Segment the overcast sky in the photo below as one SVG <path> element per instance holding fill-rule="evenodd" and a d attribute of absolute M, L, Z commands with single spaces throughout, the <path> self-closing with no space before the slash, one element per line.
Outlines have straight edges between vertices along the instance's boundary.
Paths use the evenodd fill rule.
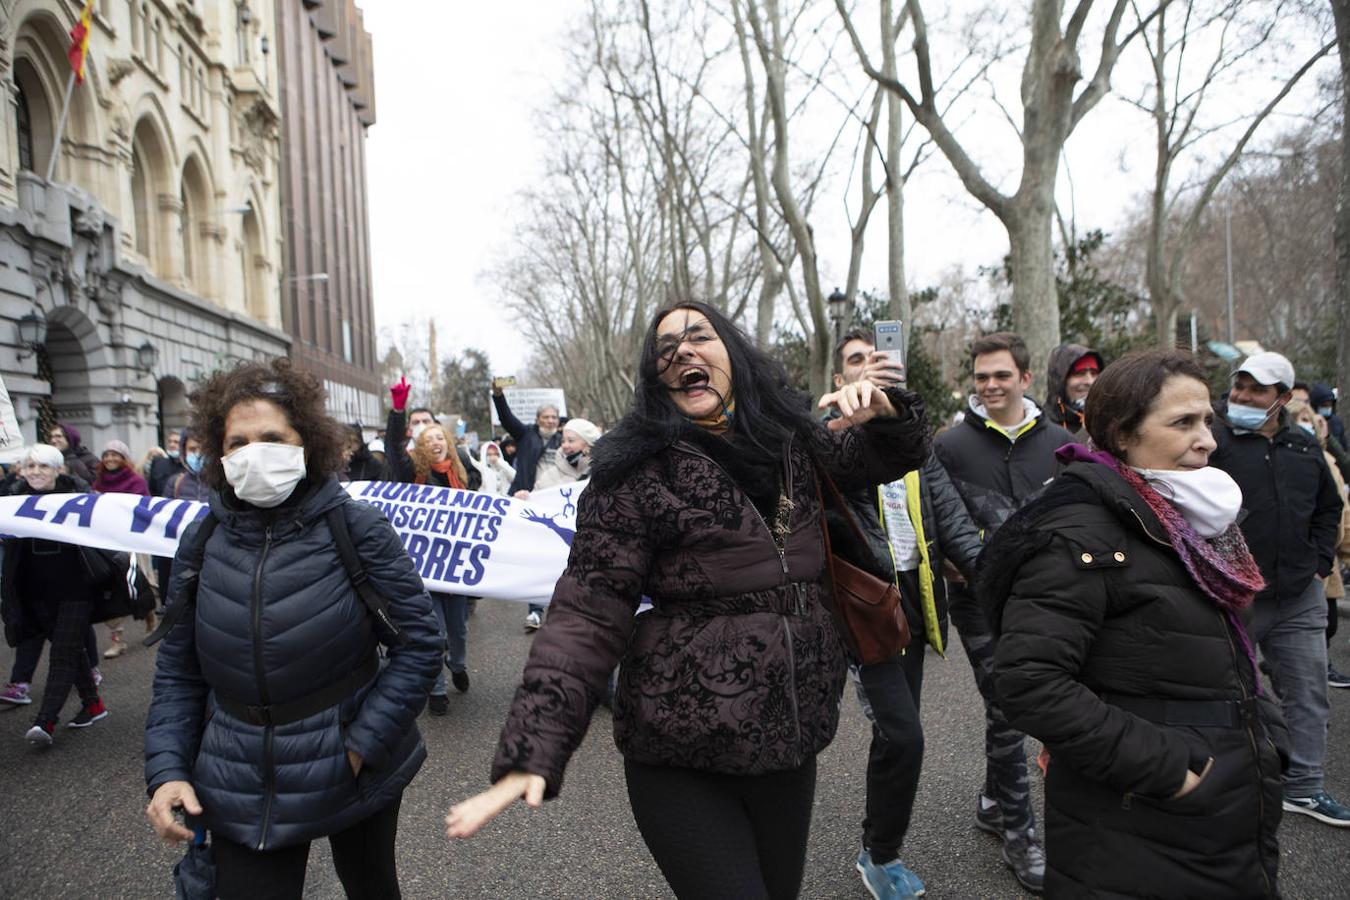
<path fill-rule="evenodd" d="M 448 3 L 443 0 L 364 0 L 366 25 L 374 40 L 378 123 L 369 130 L 369 182 L 376 324 L 390 328 L 412 317 L 436 317 L 442 353 L 472 346 L 487 350 L 498 373 L 513 373 L 524 365 L 530 351 L 518 337 L 494 287 L 480 276 L 509 244 L 517 194 L 539 175 L 541 150 L 531 115 L 563 69 L 560 47 L 565 27 L 587 5 L 581 0 L 535 0 L 511 4 Z M 1153 164 L 1152 136 L 1146 119 L 1117 99 L 1109 99 L 1089 116 L 1071 139 L 1058 188 L 1062 209 L 1074 208 L 1080 229 L 1115 227 L 1145 189 Z M 1007 250 L 1006 234 L 996 220 L 965 193 L 944 160 L 937 155 L 918 171 L 906 190 L 907 262 L 911 286 L 931 285 L 953 266 L 994 265 Z M 966 120 L 958 133 L 1004 191 L 1015 191 L 1020 154 L 1006 152 L 1006 124 L 997 113 L 994 121 Z M 843 197 L 818 203 L 814 220 L 826 290 L 844 281 L 849 247 Z M 860 287 L 885 289 L 884 209 L 874 219 Z M 1013 66 L 1001 80 L 999 92 L 1015 109 L 1018 71 Z M 1122 62 L 1114 83 L 1128 81 L 1130 64 Z M 1096 47 L 1085 44 L 1085 65 L 1095 65 Z M 1251 88 L 1264 96 L 1265 84 Z"/>

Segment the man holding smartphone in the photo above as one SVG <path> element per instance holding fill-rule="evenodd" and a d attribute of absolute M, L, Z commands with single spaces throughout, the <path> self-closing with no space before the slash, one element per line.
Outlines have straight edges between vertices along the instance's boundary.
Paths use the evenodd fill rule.
<path fill-rule="evenodd" d="M 895 580 L 901 591 L 903 605 L 915 638 L 904 653 L 881 663 L 850 667 L 861 705 L 874 726 L 867 767 L 867 788 L 862 849 L 855 864 L 870 892 L 877 897 L 912 897 L 923 892 L 923 881 L 900 860 L 899 853 L 911 820 L 924 752 L 924 738 L 919 711 L 926 643 L 943 656 L 946 642 L 946 596 L 941 574 L 946 560 L 970 574 L 981 547 L 979 532 L 942 466 L 931 454 L 923 467 L 894 482 L 847 495 L 850 509 L 867 539 L 867 547 L 857 547 L 851 531 L 831 518 L 831 539 L 838 552 L 879 577 Z M 879 349 L 869 331 L 859 328 L 846 333 L 835 349 L 835 389 L 865 377 L 882 386 L 905 383 L 903 357 L 898 342 L 903 330 L 898 322 L 878 322 L 875 335 L 888 350 Z"/>

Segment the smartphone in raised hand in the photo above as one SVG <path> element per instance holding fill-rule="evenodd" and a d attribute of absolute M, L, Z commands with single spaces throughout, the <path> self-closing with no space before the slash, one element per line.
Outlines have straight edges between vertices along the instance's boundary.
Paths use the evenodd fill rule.
<path fill-rule="evenodd" d="M 905 363 L 904 329 L 902 323 L 896 320 L 882 320 L 876 322 L 874 326 L 874 346 L 876 351 L 883 353 L 898 367 L 903 367 Z"/>

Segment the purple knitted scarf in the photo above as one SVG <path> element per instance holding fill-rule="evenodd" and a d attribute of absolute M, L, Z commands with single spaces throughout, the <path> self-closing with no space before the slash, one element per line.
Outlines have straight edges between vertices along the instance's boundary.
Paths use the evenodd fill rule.
<path fill-rule="evenodd" d="M 1252 668 L 1257 691 L 1261 693 L 1261 683 L 1253 646 L 1238 613 L 1252 604 L 1258 591 L 1264 587 L 1264 580 L 1236 522 L 1215 538 L 1207 540 L 1199 536 L 1177 508 L 1149 485 L 1143 477 L 1112 455 L 1073 443 L 1060 448 L 1055 454 L 1061 462 L 1083 461 L 1106 465 L 1122 477 L 1139 495 L 1161 523 L 1171 545 L 1194 582 L 1226 615 L 1241 641 Z"/>

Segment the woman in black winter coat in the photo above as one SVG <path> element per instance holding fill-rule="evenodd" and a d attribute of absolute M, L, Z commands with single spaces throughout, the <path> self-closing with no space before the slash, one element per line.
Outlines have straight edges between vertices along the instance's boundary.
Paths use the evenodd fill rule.
<path fill-rule="evenodd" d="M 23 667 L 29 671 L 14 676 L 15 683 L 30 678 L 44 639 L 51 642 L 48 676 L 39 710 L 25 739 L 40 749 L 52 746 L 59 716 L 73 686 L 78 692 L 82 706 L 67 727 L 83 729 L 107 716 L 107 710 L 99 696 L 86 646 L 91 618 L 108 581 L 85 564 L 87 555 L 101 568 L 105 553 L 71 544 L 35 538 L 5 540 L 3 565 L 0 569 L 0 611 L 3 615 L 7 642 L 17 649 L 16 670 Z M 88 493 L 88 485 L 61 471 L 64 463 L 60 449 L 39 443 L 28 450 L 19 468 L 20 478 L 12 494 Z"/>
<path fill-rule="evenodd" d="M 1048 491 L 1000 528 L 980 558 L 977 591 L 1001 630 L 995 658 L 996 693 L 1011 724 L 1044 742 L 1049 758 L 1046 781 L 1047 897 L 1277 897 L 1277 829 L 1281 817 L 1280 752 L 1284 733 L 1276 710 L 1259 688 L 1255 659 L 1240 618 L 1263 582 L 1236 524 L 1242 497 L 1229 475 L 1208 465 L 1212 413 L 1204 374 L 1187 353 L 1150 351 L 1127 356 L 1104 371 L 1088 398 L 1085 418 L 1093 449 L 1075 443 L 1059 451 L 1068 466 Z"/>
<path fill-rule="evenodd" d="M 192 833 L 174 820 L 175 806 L 203 819 L 211 834 L 220 898 L 301 897 L 309 845 L 316 837 L 328 836 L 339 878 L 348 897 L 399 897 L 394 851 L 401 796 L 427 755 L 415 723 L 436 674 L 439 642 L 428 598 L 397 534 L 379 511 L 350 497 L 336 480 L 343 463 L 342 428 L 324 414 L 324 391 L 317 379 L 280 358 L 269 365 L 249 363 L 212 377 L 193 397 L 194 430 L 202 437 L 204 480 L 211 486 L 210 515 L 187 528 L 179 546 L 145 734 L 145 771 L 151 801 L 146 813 L 159 835 L 169 840 L 188 840 Z M 366 580 L 347 570 L 349 560 L 358 565 Z M 349 540 L 355 561 L 339 549 Z M 376 645 L 389 647 L 381 666 Z"/>

